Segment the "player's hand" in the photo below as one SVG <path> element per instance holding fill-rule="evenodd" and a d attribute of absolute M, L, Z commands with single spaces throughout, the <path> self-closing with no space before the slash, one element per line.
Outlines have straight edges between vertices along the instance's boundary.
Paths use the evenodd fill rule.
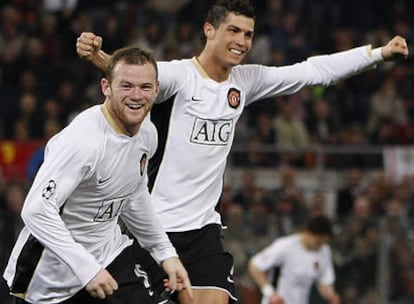
<path fill-rule="evenodd" d="M 164 270 L 168 276 L 168 280 L 164 280 L 164 285 L 167 289 L 172 290 L 180 291 L 185 293 L 187 298 L 191 300 L 193 299 L 192 286 L 187 272 L 178 257 L 174 257 L 164 260 L 161 265 Z"/>
<path fill-rule="evenodd" d="M 86 286 L 86 291 L 93 297 L 101 299 L 105 299 L 107 295 L 112 295 L 114 291 L 118 290 L 118 284 L 109 272 L 105 269 L 101 269 L 95 276 Z"/>
<path fill-rule="evenodd" d="M 285 303 L 283 299 L 283 298 L 276 294 L 272 294 L 274 295 L 270 296 L 269 300 L 269 304 L 283 304 Z"/>
<path fill-rule="evenodd" d="M 94 33 L 88 32 L 84 32 L 77 38 L 76 49 L 76 50 L 78 54 L 81 58 L 84 58 L 90 61 L 94 61 L 93 58 L 98 57 L 102 46 L 102 37 L 98 36 L 97 37 Z"/>
<path fill-rule="evenodd" d="M 403 37 L 397 35 L 392 39 L 384 46 L 382 48 L 382 55 L 384 60 L 388 61 L 403 57 L 403 58 L 407 58 L 409 54 L 409 50 L 406 41 Z"/>

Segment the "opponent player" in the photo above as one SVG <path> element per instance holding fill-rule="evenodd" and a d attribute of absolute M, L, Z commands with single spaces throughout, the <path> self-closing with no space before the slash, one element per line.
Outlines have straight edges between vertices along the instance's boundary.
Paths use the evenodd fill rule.
<path fill-rule="evenodd" d="M 106 77 L 101 80 L 102 91 L 106 98 L 103 104 L 95 106 L 78 115 L 69 126 L 56 135 L 48 142 L 44 161 L 26 198 L 21 215 L 25 224 L 13 250 L 4 274 L 12 294 L 17 297 L 16 303 L 60 303 L 83 304 L 106 303 L 116 304 L 141 303 L 167 303 L 149 288 L 147 276 L 140 265 L 135 263 L 131 245 L 134 241 L 122 233 L 117 222 L 120 217 L 131 232 L 168 274 L 169 281 L 164 282 L 168 289 L 188 289 L 187 295 L 192 297 L 191 285 L 187 273 L 153 211 L 147 186 L 147 159 L 155 152 L 157 144 L 157 134 L 154 126 L 147 117 L 158 92 L 157 67 L 152 54 L 135 47 L 118 50 L 112 57 L 106 69 Z"/>
<path fill-rule="evenodd" d="M 245 107 L 253 102 L 279 95 L 295 93 L 305 86 L 318 85 L 329 85 L 371 67 L 384 60 L 391 60 L 399 55 L 408 56 L 407 44 L 402 37 L 395 37 L 384 47 L 373 49 L 369 45 L 330 55 L 316 56 L 296 65 L 281 67 L 271 67 L 256 65 L 238 65 L 251 49 L 255 24 L 254 10 L 248 0 L 217 0 L 209 10 L 203 28 L 205 43 L 204 48 L 199 56 L 193 58 L 158 63 L 160 75 L 160 91 L 150 117 L 157 127 L 160 143 L 155 156 L 150 164 L 150 186 L 154 207 L 188 271 L 194 290 L 194 304 L 206 303 L 225 304 L 236 300 L 232 276 L 233 262 L 232 257 L 223 247 L 221 241 L 221 219 L 216 207 L 220 197 L 227 157 L 231 148 L 236 124 Z M 80 56 L 87 59 L 101 69 L 105 69 L 110 56 L 101 50 L 102 38 L 91 33 L 82 33 L 77 42 L 77 51 Z M 188 303 L 181 294 L 180 303 Z"/>
<path fill-rule="evenodd" d="M 318 291 L 321 296 L 331 304 L 340 304 L 340 299 L 333 286 L 335 277 L 330 248 L 327 244 L 332 235 L 332 228 L 330 220 L 324 216 L 316 216 L 309 221 L 305 231 L 277 239 L 271 244 L 255 255 L 249 262 L 248 269 L 251 276 L 255 282 L 260 288 L 263 295 L 261 304 L 304 304 L 309 303 L 309 296 L 312 285 L 316 282 Z M 275 268 L 279 268 L 279 276 L 277 282 L 277 288 L 270 283 L 273 279 L 274 272 Z"/>

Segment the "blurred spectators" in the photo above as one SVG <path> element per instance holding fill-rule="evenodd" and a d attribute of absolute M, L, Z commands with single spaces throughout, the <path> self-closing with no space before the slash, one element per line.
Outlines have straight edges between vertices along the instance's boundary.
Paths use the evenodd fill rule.
<path fill-rule="evenodd" d="M 378 91 L 377 89 L 371 97 L 369 115 L 366 128 L 367 128 L 368 135 L 372 136 L 378 130 L 381 120 L 386 119 L 396 126 L 400 126 L 406 124 L 408 119 L 406 108 L 405 101 L 398 93 L 396 80 L 390 75 L 380 84 Z"/>
<path fill-rule="evenodd" d="M 27 180 L 29 183 L 33 181 L 36 174 L 38 170 L 43 162 L 46 142 L 53 136 L 59 132 L 62 129 L 60 123 L 56 120 L 47 120 L 44 125 L 43 136 L 43 145 L 41 146 L 32 153 L 28 161 L 27 166 Z"/>
<path fill-rule="evenodd" d="M 306 222 L 309 215 L 308 205 L 303 191 L 297 183 L 296 169 L 292 166 L 288 165 L 280 168 L 280 179 L 279 184 L 270 190 L 269 196 L 273 204 L 272 206 L 279 235 L 287 235 L 293 233 L 299 228 L 303 228 L 303 226 Z"/>
<path fill-rule="evenodd" d="M 0 260 L 1 270 L 2 272 L 6 264 L 18 234 L 23 226 L 23 223 L 20 216 L 20 212 L 23 204 L 27 189 L 25 188 L 24 183 L 16 181 L 10 181 L 5 184 L 4 201 L 4 205 L 0 213 Z M 6 287 L 2 278 L 2 283 L 0 286 L 0 294 L 2 297 L 2 303 L 8 304 L 13 302 L 6 302 L 9 297 L 8 293 L 4 290 Z"/>
<path fill-rule="evenodd" d="M 295 105 L 293 98 L 288 97 L 281 99 L 275 99 L 276 104 L 277 102 L 278 112 L 273 120 L 273 124 L 275 131 L 277 145 L 283 149 L 287 149 L 287 153 L 284 153 L 284 157 L 290 163 L 303 166 L 304 153 L 300 152 L 303 148 L 309 146 L 310 142 L 309 134 L 304 121 L 295 110 Z"/>
<path fill-rule="evenodd" d="M 330 216 L 327 211 L 326 200 L 326 196 L 324 192 L 319 191 L 317 192 L 312 194 L 312 197 L 310 198 L 309 207 L 309 216 L 307 217 L 321 216 L 321 215 L 325 216 L 330 217 Z"/>
<path fill-rule="evenodd" d="M 341 128 L 339 120 L 337 114 L 334 109 L 326 99 L 319 99 L 312 103 L 310 112 L 307 118 L 306 124 L 310 135 L 311 141 L 314 145 L 331 145 L 339 143 L 339 134 Z"/>
<path fill-rule="evenodd" d="M 337 265 L 337 271 L 339 290 L 346 290 L 350 285 L 357 289 L 357 293 L 358 297 L 362 297 L 372 288 L 376 287 L 375 282 L 377 266 L 378 232 L 375 219 L 372 215 L 370 201 L 366 196 L 360 195 L 355 200 L 352 212 L 340 229 L 340 230 L 333 243 L 335 264 Z"/>
<path fill-rule="evenodd" d="M 239 188 L 235 190 L 234 197 L 235 201 L 243 207 L 246 211 L 250 209 L 252 204 L 255 202 L 261 202 L 265 199 L 263 190 L 258 184 L 256 172 L 253 170 L 246 170 L 242 173 L 241 184 Z"/>
<path fill-rule="evenodd" d="M 345 183 L 337 192 L 336 201 L 336 218 L 338 221 L 342 221 L 346 220 L 353 210 L 353 206 L 356 198 L 363 193 L 364 189 L 363 178 L 363 171 L 358 168 L 352 168 L 346 172 Z"/>
<path fill-rule="evenodd" d="M 375 286 L 379 225 L 383 219 L 386 223 L 387 248 L 390 254 L 390 295 L 395 304 L 414 303 L 414 230 L 413 226 L 414 212 L 413 181 L 407 178 L 394 185 L 383 176 L 367 181 L 365 169 L 382 169 L 381 148 L 386 145 L 412 145 L 414 138 L 414 63 L 411 56 L 407 61 L 381 64 L 374 72 L 370 71 L 327 88 L 306 88 L 291 96 L 255 103 L 243 114 L 237 126 L 236 145 L 247 150 L 232 155 L 229 164 L 247 168 L 240 185 L 225 184 L 221 203 L 223 215 L 230 227 L 226 230 L 226 240 L 235 257 L 236 279 L 240 287 L 240 303 L 257 304 L 257 291 L 245 274 L 245 264 L 252 253 L 260 250 L 264 240 L 292 232 L 305 223 L 308 215 L 326 212 L 326 193 L 319 186 L 307 202 L 304 191 L 296 181 L 298 169 L 319 169 L 318 162 L 336 170 L 346 169 L 346 182 L 337 190 L 334 210 L 337 238 L 333 246 L 343 304 L 382 304 Z M 103 49 L 109 53 L 122 46 L 132 44 L 153 48 L 159 60 L 196 56 L 200 47 L 200 30 L 209 0 L 152 1 L 112 0 L 41 0 L 29 1 L 9 0 L 0 2 L 0 143 L 9 140 L 25 144 L 37 139 L 42 142 L 64 126 L 84 108 L 102 101 L 102 94 L 96 80 L 102 75 L 87 62 L 78 58 L 75 47 L 76 39 L 82 31 L 94 31 L 104 38 Z M 414 36 L 414 2 L 410 0 L 385 1 L 295 0 L 258 0 L 255 44 L 246 62 L 280 66 L 303 60 L 310 56 L 338 51 L 362 44 L 382 45 L 396 33 L 405 36 L 412 52 Z M 0 200 L 1 264 L 20 224 L 18 213 L 28 184 L 42 161 L 43 145 L 37 152 L 32 152 L 26 181 L 3 180 L 0 171 Z M 364 150 L 375 145 L 381 150 L 376 154 L 354 152 L 319 154 L 303 152 L 308 148 L 327 148 L 337 146 Z M 267 182 L 271 187 L 265 188 L 254 173 L 258 169 L 280 170 L 280 180 Z M 13 145 L 6 145 L 0 153 L 14 158 Z M 0 299 L 7 298 L 7 293 L 1 284 Z"/>

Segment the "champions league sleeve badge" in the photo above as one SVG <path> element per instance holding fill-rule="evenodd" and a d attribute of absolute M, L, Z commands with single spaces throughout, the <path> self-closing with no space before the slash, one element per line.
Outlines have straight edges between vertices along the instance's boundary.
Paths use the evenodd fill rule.
<path fill-rule="evenodd" d="M 54 194 L 56 190 L 56 184 L 54 180 L 49 180 L 48 184 L 43 188 L 42 193 L 42 197 L 46 199 L 50 199 Z"/>
<path fill-rule="evenodd" d="M 239 106 L 240 102 L 240 91 L 235 88 L 230 88 L 227 94 L 227 98 L 229 106 L 235 109 Z"/>

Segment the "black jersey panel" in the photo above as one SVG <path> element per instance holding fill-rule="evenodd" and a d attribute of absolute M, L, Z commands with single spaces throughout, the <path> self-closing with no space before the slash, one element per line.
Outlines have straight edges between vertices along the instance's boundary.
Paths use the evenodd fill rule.
<path fill-rule="evenodd" d="M 149 182 L 148 184 L 149 190 L 151 193 L 157 175 L 159 167 L 163 158 L 164 153 L 166 146 L 167 138 L 169 129 L 169 125 L 172 108 L 175 100 L 176 95 L 171 97 L 171 98 L 160 104 L 155 104 L 151 111 L 151 119 L 157 129 L 158 135 L 158 144 L 157 149 L 153 157 L 149 160 L 148 171 Z"/>
<path fill-rule="evenodd" d="M 21 251 L 17 261 L 15 275 L 11 288 L 11 292 L 17 294 L 25 293 L 27 289 L 32 278 L 34 272 L 44 249 L 43 245 L 35 238 L 31 235 L 30 235 Z"/>

